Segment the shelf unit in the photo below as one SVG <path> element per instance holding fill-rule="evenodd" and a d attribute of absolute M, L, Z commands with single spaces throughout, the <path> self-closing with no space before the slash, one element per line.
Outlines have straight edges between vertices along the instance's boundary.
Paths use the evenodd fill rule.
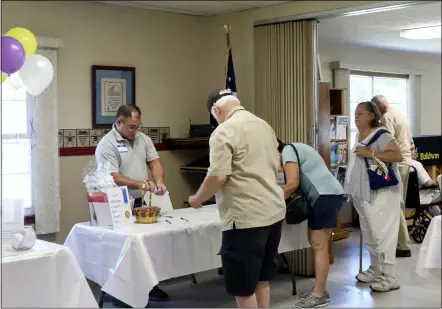
<path fill-rule="evenodd" d="M 200 157 L 193 161 L 188 164 L 181 166 L 180 169 L 181 173 L 194 174 L 199 175 L 201 183 L 203 181 L 207 173 L 210 164 L 208 152 L 209 150 L 209 137 L 204 137 L 200 138 L 171 138 L 162 140 L 164 144 L 168 150 L 202 150 Z M 202 205 L 206 205 L 215 203 L 215 199 L 216 198 L 212 197 Z M 188 206 L 188 202 L 184 200 L 184 204 Z"/>
<path fill-rule="evenodd" d="M 163 142 L 165 146 L 166 146 L 168 150 L 180 150 L 201 149 L 208 149 L 209 147 L 209 137 L 206 137 L 202 138 L 172 138 L 164 139 Z"/>
<path fill-rule="evenodd" d="M 346 89 L 342 88 L 331 88 L 329 82 L 319 82 L 319 106 L 318 115 L 319 133 L 318 140 L 319 152 L 329 169 L 332 170 L 330 154 L 331 142 L 347 142 L 347 150 L 348 148 L 348 139 L 330 139 L 330 116 L 344 116 L 345 106 L 345 93 Z M 333 236 L 332 241 L 344 239 L 349 237 L 350 232 L 342 228 L 341 221 L 341 216 L 339 213 L 338 220 L 338 226 L 333 229 Z M 347 128 L 347 138 L 348 136 L 348 126 Z"/>

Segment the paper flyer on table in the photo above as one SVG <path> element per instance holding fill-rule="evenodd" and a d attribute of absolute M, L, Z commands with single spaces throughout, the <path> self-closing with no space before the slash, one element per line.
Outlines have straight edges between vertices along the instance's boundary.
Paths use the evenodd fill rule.
<path fill-rule="evenodd" d="M 112 218 L 113 226 L 115 228 L 119 228 L 129 226 L 134 224 L 134 220 L 132 214 L 132 212 L 129 199 L 129 195 L 127 186 L 120 187 L 107 189 L 107 193 L 108 201 Z"/>

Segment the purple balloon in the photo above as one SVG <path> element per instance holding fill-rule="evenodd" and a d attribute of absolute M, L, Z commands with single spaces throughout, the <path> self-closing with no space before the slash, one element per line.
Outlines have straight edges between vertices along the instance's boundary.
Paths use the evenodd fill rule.
<path fill-rule="evenodd" d="M 23 45 L 16 39 L 11 37 L 5 36 L 1 36 L 1 72 L 8 74 L 12 74 L 18 71 L 22 67 L 24 63 L 26 58 L 26 54 Z"/>

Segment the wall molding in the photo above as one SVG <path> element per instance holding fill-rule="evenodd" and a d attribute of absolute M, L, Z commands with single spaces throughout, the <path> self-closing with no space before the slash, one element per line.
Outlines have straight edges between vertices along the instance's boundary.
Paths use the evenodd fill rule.
<path fill-rule="evenodd" d="M 425 70 L 415 69 L 402 68 L 391 66 L 381 66 L 362 64 L 358 64 L 350 63 L 339 61 L 333 61 L 329 63 L 331 69 L 346 69 L 360 71 L 374 72 L 391 73 L 396 74 L 419 75 L 423 75 Z"/>
<path fill-rule="evenodd" d="M 261 25 L 280 23 L 308 19 L 327 19 L 340 17 L 360 15 L 386 11 L 406 8 L 425 3 L 434 3 L 437 1 L 379 1 L 372 3 L 334 9 L 317 11 L 300 14 L 285 16 L 254 21 L 254 26 L 263 26 Z M 281 5 L 289 5 L 286 3 L 282 3 Z"/>

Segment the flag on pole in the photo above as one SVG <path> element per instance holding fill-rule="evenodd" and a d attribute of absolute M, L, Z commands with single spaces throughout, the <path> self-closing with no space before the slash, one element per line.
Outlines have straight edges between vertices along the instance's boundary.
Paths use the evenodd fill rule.
<path fill-rule="evenodd" d="M 231 90 L 236 96 L 237 89 L 236 85 L 236 81 L 233 62 L 232 51 L 230 41 L 230 29 L 231 31 L 230 25 L 224 25 L 224 28 L 226 32 L 227 50 L 226 60 L 225 75 L 225 88 Z"/>
<path fill-rule="evenodd" d="M 225 69 L 225 89 L 229 89 L 234 93 L 235 97 L 237 92 L 235 75 L 233 61 L 231 46 L 230 41 L 230 32 L 231 28 L 230 25 L 224 25 L 224 29 L 226 34 L 227 48 L 226 60 Z M 215 129 L 218 125 L 218 123 L 215 119 L 211 113 L 210 115 L 210 122 L 214 127 Z"/>

